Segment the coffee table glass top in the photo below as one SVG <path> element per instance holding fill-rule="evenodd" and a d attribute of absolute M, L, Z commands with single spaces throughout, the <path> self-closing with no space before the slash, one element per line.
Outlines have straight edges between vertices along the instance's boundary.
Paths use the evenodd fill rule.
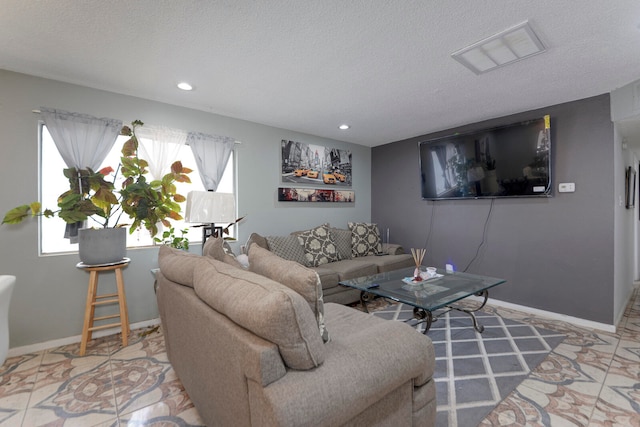
<path fill-rule="evenodd" d="M 476 294 L 503 283 L 504 279 L 459 272 L 448 273 L 444 270 L 437 268 L 437 277 L 431 278 L 418 283 L 411 282 L 407 283 L 412 278 L 415 268 L 406 268 L 368 276 L 365 276 L 349 280 L 339 281 L 341 285 L 346 286 L 421 308 L 428 311 L 433 311 L 472 295 Z"/>

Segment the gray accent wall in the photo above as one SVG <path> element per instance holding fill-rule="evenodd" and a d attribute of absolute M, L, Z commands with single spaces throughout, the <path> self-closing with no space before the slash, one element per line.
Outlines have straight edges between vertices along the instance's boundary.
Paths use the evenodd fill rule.
<path fill-rule="evenodd" d="M 123 120 L 126 124 L 137 118 L 147 123 L 233 137 L 242 142 L 236 149 L 237 167 L 238 213 L 247 217 L 239 226 L 239 243 L 233 245 L 236 252 L 252 231 L 267 235 L 287 234 L 294 230 L 306 229 L 327 222 L 346 229 L 348 221 L 369 221 L 371 212 L 371 150 L 367 147 L 327 139 L 200 111 L 26 75 L 0 69 L 0 177 L 0 212 L 3 216 L 8 208 L 38 200 L 38 116 L 31 111 L 43 106 Z M 66 338 L 81 334 L 88 278 L 88 273 L 77 269 L 78 254 L 38 256 L 38 221 L 29 221 L 16 226 L 0 225 L 0 274 L 17 275 L 17 282 L 11 304 L 9 320 L 11 348 Z M 281 139 L 352 150 L 354 203 L 291 203 L 277 202 L 277 189 L 280 184 Z M 124 273 L 130 321 L 134 323 L 158 318 L 158 314 L 150 269 L 157 267 L 157 247 L 128 250 L 128 256 L 133 260 Z M 115 279 L 106 275 L 100 281 L 100 291 L 108 291 Z M 193 245 L 192 252 L 200 253 L 201 245 Z M 189 96 L 185 92 L 185 104 Z"/>
<path fill-rule="evenodd" d="M 624 237 L 633 213 L 619 206 L 625 159 L 619 152 L 620 143 L 614 138 L 614 128 L 610 118 L 610 98 L 608 94 L 562 104 L 383 145 L 372 149 L 372 219 L 384 230 L 389 229 L 390 240 L 409 248 L 427 248 L 425 264 L 442 267 L 447 263 L 453 263 L 457 269 L 507 279 L 506 283 L 491 290 L 490 296 L 503 301 L 610 325 L 616 323 L 626 298 L 614 295 L 619 283 L 622 294 L 629 295 L 631 282 L 630 263 L 620 261 L 621 257 L 631 258 L 631 243 Z M 551 115 L 553 198 L 539 198 L 426 201 L 421 199 L 418 143 L 429 138 L 464 132 L 541 117 L 546 114 Z M 558 183 L 574 182 L 576 189 L 575 193 L 557 193 Z M 617 221 L 618 231 L 614 232 Z"/>

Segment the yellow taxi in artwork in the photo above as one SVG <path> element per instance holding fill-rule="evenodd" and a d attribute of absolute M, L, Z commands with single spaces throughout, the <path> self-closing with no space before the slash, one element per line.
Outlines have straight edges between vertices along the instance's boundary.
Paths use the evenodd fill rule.
<path fill-rule="evenodd" d="M 308 171 L 308 170 L 303 168 L 299 168 L 294 171 L 294 175 L 298 177 L 304 176 L 307 175 Z"/>
<path fill-rule="evenodd" d="M 323 182 L 326 184 L 334 184 L 336 183 L 336 179 L 334 175 L 330 173 L 324 173 L 323 176 Z"/>
<path fill-rule="evenodd" d="M 346 178 L 346 176 L 340 172 L 335 171 L 333 174 L 336 180 L 340 181 L 341 182 L 345 182 Z"/>
<path fill-rule="evenodd" d="M 318 177 L 318 171 L 314 170 L 309 170 L 307 173 L 307 177 L 310 178 L 317 179 Z"/>

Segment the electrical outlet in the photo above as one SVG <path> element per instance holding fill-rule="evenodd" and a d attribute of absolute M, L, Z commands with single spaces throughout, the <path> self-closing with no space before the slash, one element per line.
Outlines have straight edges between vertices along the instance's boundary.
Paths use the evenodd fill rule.
<path fill-rule="evenodd" d="M 575 192 L 575 183 L 560 183 L 558 189 L 558 191 L 562 193 L 569 192 Z"/>

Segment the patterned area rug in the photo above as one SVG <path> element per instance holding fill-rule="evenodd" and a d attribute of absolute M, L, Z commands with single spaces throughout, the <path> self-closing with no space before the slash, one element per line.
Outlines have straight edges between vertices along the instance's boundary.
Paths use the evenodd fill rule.
<path fill-rule="evenodd" d="M 452 311 L 444 315 L 433 323 L 427 335 L 432 339 L 435 348 L 436 362 L 435 378 L 437 393 L 437 426 L 458 426 L 463 427 L 476 426 L 545 359 L 549 352 L 565 339 L 564 335 L 481 311 L 475 313 L 479 323 L 486 328 L 481 335 L 474 330 L 471 318 L 463 313 Z M 424 324 L 413 320 L 413 307 L 395 302 L 389 306 L 378 300 L 372 314 L 390 320 L 406 321 L 420 331 L 424 332 Z"/>

